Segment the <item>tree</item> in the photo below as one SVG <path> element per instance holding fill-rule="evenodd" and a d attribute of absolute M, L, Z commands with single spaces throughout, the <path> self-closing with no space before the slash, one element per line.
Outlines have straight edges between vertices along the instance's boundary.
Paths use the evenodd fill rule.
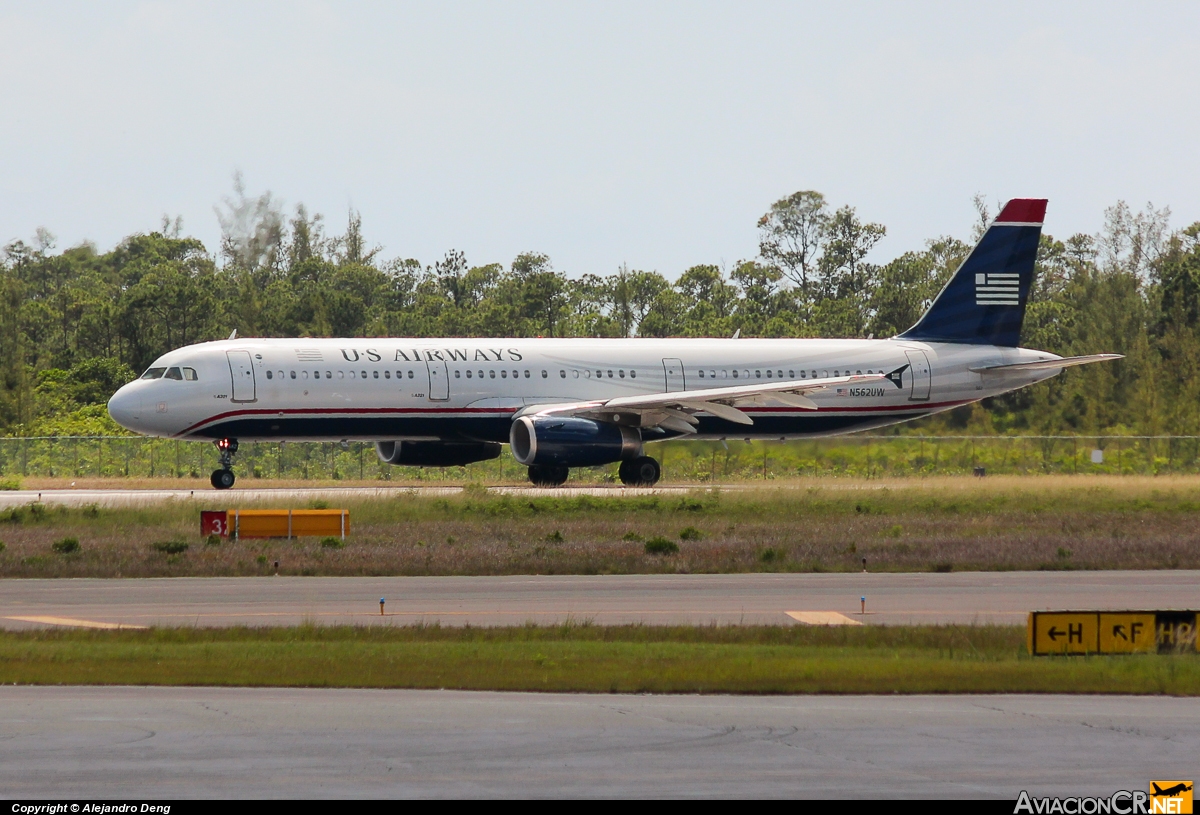
<path fill-rule="evenodd" d="M 790 280 L 800 287 L 804 300 L 809 301 L 813 293 L 811 288 L 815 271 L 815 262 L 826 235 L 831 219 L 825 197 L 819 192 L 808 190 L 795 193 L 774 203 L 769 212 L 763 215 L 758 222 L 760 256 L 769 264 L 777 266 Z"/>

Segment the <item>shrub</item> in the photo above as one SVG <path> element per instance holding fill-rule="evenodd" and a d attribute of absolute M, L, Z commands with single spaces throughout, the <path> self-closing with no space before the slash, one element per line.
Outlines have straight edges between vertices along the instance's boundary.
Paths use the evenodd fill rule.
<path fill-rule="evenodd" d="M 1056 555 L 1059 560 L 1068 560 L 1072 557 L 1073 553 L 1071 549 L 1063 547 L 1058 547 Z"/>
<path fill-rule="evenodd" d="M 328 502 L 323 500 L 311 500 L 308 505 L 310 509 L 316 509 L 321 510 L 330 508 Z"/>
<path fill-rule="evenodd" d="M 325 537 L 320 542 L 320 546 L 324 548 L 339 549 L 344 547 L 344 541 L 336 537 Z"/>
<path fill-rule="evenodd" d="M 157 542 L 152 544 L 152 548 L 156 551 L 172 555 L 181 553 L 187 550 L 189 546 L 186 542 L 179 540 L 171 540 Z"/>
<path fill-rule="evenodd" d="M 778 561 L 782 562 L 785 556 L 783 552 L 772 548 L 768 548 L 759 553 L 759 559 L 762 563 L 767 564 Z"/>
<path fill-rule="evenodd" d="M 0 540 L 0 554 L 4 551 L 6 547 L 4 542 Z"/>
<path fill-rule="evenodd" d="M 256 562 L 257 562 L 259 566 L 266 566 L 268 562 L 268 558 L 265 555 L 261 555 L 256 558 Z"/>
<path fill-rule="evenodd" d="M 5 522 L 14 524 L 18 524 L 22 523 L 24 516 L 24 512 L 22 508 L 14 507 L 0 513 L 0 522 Z"/>
<path fill-rule="evenodd" d="M 47 511 L 45 504 L 38 502 L 33 502 L 28 505 L 31 518 L 36 521 L 44 519 Z"/>
<path fill-rule="evenodd" d="M 80 548 L 79 541 L 75 538 L 67 537 L 53 543 L 51 549 L 60 554 L 69 554 L 77 552 Z"/>
<path fill-rule="evenodd" d="M 624 534 L 622 540 L 626 541 L 635 542 L 641 542 L 645 539 L 641 535 L 635 532 L 631 531 Z"/>
<path fill-rule="evenodd" d="M 896 538 L 901 536 L 903 528 L 900 524 L 895 524 L 887 529 L 884 534 L 889 537 Z"/>
<path fill-rule="evenodd" d="M 546 536 L 545 541 L 553 543 L 562 543 L 564 540 L 563 536 L 559 530 L 555 530 Z"/>
<path fill-rule="evenodd" d="M 645 543 L 644 549 L 646 554 L 653 555 L 661 555 L 674 554 L 679 552 L 679 546 L 674 542 L 662 536 L 656 536 Z"/>
<path fill-rule="evenodd" d="M 98 518 L 100 513 L 99 506 L 93 502 L 93 504 L 89 504 L 83 507 L 81 511 L 84 518 Z"/>
<path fill-rule="evenodd" d="M 0 490 L 9 491 L 15 491 L 20 489 L 20 478 L 12 478 L 0 479 Z"/>
<path fill-rule="evenodd" d="M 221 544 L 221 539 L 219 535 L 215 534 L 211 534 L 206 537 L 205 542 L 205 546 L 217 546 Z"/>
<path fill-rule="evenodd" d="M 934 565 L 932 570 L 937 573 L 948 573 L 952 572 L 953 568 L 953 563 L 940 563 L 935 565 Z"/>
<path fill-rule="evenodd" d="M 680 539 L 686 541 L 700 540 L 702 536 L 700 531 L 693 526 L 689 526 L 680 532 Z"/>

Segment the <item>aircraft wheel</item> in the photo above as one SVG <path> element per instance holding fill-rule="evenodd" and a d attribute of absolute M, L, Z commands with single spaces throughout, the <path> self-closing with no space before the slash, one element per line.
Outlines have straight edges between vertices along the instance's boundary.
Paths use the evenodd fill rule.
<path fill-rule="evenodd" d="M 646 456 L 636 458 L 622 462 L 619 469 L 619 477 L 622 483 L 628 486 L 648 487 L 657 483 L 661 476 L 661 469 L 659 463 L 653 458 Z"/>
<path fill-rule="evenodd" d="M 235 482 L 235 474 L 230 470 L 221 469 L 213 471 L 209 481 L 215 489 L 224 490 L 232 488 Z"/>
<path fill-rule="evenodd" d="M 555 487 L 560 486 L 568 480 L 569 470 L 566 466 L 546 465 L 533 465 L 528 468 L 528 475 L 530 482 L 539 487 Z"/>

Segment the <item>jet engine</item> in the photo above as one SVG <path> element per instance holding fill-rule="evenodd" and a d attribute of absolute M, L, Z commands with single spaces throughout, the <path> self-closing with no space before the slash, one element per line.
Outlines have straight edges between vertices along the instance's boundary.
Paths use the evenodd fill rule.
<path fill-rule="evenodd" d="M 601 465 L 640 456 L 642 452 L 642 439 L 638 429 L 580 418 L 540 417 L 525 416 L 517 419 L 510 430 L 510 444 L 514 458 L 522 465 L 556 465 L 570 467 Z"/>
<path fill-rule="evenodd" d="M 383 462 L 395 465 L 439 467 L 454 466 L 463 466 L 470 463 L 498 458 L 501 451 L 501 444 L 492 442 L 392 441 L 375 443 L 377 454 Z"/>

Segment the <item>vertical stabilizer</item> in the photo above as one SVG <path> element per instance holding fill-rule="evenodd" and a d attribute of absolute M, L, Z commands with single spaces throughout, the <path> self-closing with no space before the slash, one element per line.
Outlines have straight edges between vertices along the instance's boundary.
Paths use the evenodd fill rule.
<path fill-rule="evenodd" d="M 1014 347 L 1018 345 L 1026 306 L 1033 280 L 1034 268 L 1047 203 L 1047 199 L 1013 199 L 1007 203 L 967 258 L 916 324 L 897 339 L 994 345 Z"/>

